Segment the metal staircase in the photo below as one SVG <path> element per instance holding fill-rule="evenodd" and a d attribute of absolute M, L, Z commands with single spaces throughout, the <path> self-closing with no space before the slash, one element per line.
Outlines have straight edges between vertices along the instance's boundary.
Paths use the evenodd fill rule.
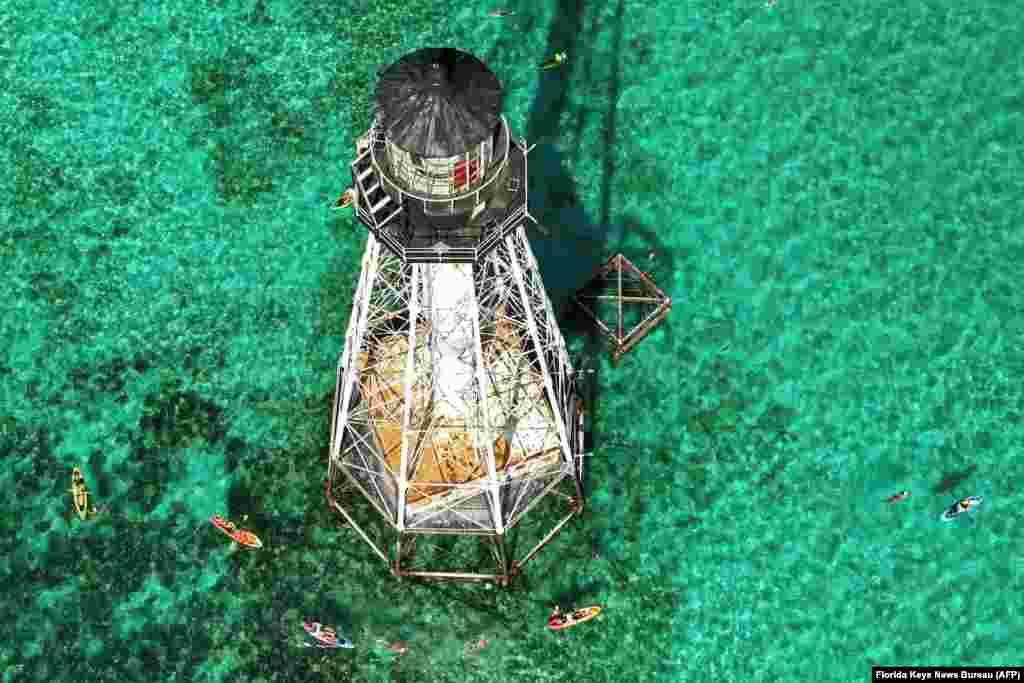
<path fill-rule="evenodd" d="M 359 205 L 359 215 L 370 228 L 378 235 L 402 212 L 402 208 L 383 187 L 380 175 L 372 162 L 372 153 L 368 150 L 351 162 L 352 174 L 360 200 Z"/>

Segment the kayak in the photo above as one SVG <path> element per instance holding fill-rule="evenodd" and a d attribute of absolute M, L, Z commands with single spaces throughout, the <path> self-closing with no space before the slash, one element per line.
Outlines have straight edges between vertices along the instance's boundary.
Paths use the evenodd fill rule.
<path fill-rule="evenodd" d="M 303 622 L 303 627 L 307 634 L 317 641 L 317 647 L 324 649 L 345 648 L 349 649 L 354 648 L 354 644 L 350 641 L 344 638 L 338 638 L 336 631 L 332 628 L 324 626 L 317 622 Z"/>
<path fill-rule="evenodd" d="M 945 511 L 941 515 L 940 520 L 946 522 L 951 521 L 965 512 L 967 512 L 981 505 L 984 500 L 982 496 L 971 496 L 957 501 Z"/>
<path fill-rule="evenodd" d="M 210 518 L 210 522 L 236 542 L 243 546 L 255 549 L 261 548 L 263 545 L 260 539 L 253 533 L 247 530 L 240 529 L 233 523 L 225 519 L 219 515 L 215 515 Z"/>
<path fill-rule="evenodd" d="M 355 193 L 352 189 L 348 189 L 341 194 L 331 207 L 335 210 L 341 210 L 349 208 L 352 205 Z"/>
<path fill-rule="evenodd" d="M 548 628 L 552 630 L 562 630 L 590 620 L 599 615 L 602 610 L 600 606 L 593 606 L 574 611 L 566 615 L 566 619 L 561 622 L 556 622 L 549 619 Z"/>
<path fill-rule="evenodd" d="M 353 647 L 354 646 L 337 643 L 329 645 L 317 642 L 315 643 L 305 642 L 301 644 L 304 647 L 315 647 L 321 649 L 337 649 Z"/>
<path fill-rule="evenodd" d="M 74 467 L 72 471 L 71 486 L 69 490 L 73 495 L 73 502 L 78 516 L 84 521 L 88 515 L 88 492 L 85 480 L 79 467 Z"/>

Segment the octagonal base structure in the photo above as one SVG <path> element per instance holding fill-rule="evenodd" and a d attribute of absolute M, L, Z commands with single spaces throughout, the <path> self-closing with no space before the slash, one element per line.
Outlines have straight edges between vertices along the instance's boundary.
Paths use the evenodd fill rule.
<path fill-rule="evenodd" d="M 488 580 L 504 585 L 583 507 L 583 409 L 576 378 L 522 224 L 476 263 L 408 264 L 370 235 L 336 382 L 327 491 L 328 501 L 396 575 L 443 579 Z M 426 536 L 483 539 L 490 567 L 462 568 L 432 561 L 430 568 L 410 566 L 411 552 Z M 517 560 L 507 540 L 526 515 L 544 499 L 567 502 L 569 511 L 536 539 L 534 548 Z M 350 505 L 334 490 L 343 484 L 370 506 Z M 358 519 L 351 513 L 356 508 L 373 510 L 375 514 Z"/>
<path fill-rule="evenodd" d="M 532 559 L 557 536 L 561 529 L 583 513 L 583 502 L 574 495 L 576 491 L 570 478 L 565 478 L 547 493 L 547 500 L 554 503 L 548 513 L 555 518 L 555 522 L 538 534 L 536 528 L 525 530 L 518 526 L 501 534 L 474 533 L 400 532 L 389 525 L 382 525 L 373 513 L 361 515 L 362 525 L 356 520 L 358 507 L 365 509 L 363 496 L 348 485 L 339 471 L 339 479 L 325 481 L 325 496 L 329 507 L 338 513 L 356 533 L 389 568 L 392 575 L 398 578 L 464 582 L 490 582 L 503 587 L 510 585 Z M 458 562 L 457 557 L 476 556 L 476 562 Z"/>

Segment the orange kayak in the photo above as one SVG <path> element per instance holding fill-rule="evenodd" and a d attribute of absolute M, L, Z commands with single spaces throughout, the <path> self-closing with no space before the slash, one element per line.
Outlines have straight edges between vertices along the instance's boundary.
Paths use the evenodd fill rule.
<path fill-rule="evenodd" d="M 559 621 L 556 617 L 548 620 L 548 627 L 552 630 L 563 630 L 592 619 L 600 614 L 602 608 L 597 606 L 590 607 L 579 609 L 564 615 L 564 620 Z"/>
<path fill-rule="evenodd" d="M 86 519 L 88 515 L 88 492 L 85 480 L 79 467 L 74 467 L 72 471 L 71 486 L 69 490 L 72 494 L 73 498 L 73 502 L 77 513 L 82 520 Z"/>
<path fill-rule="evenodd" d="M 219 515 L 215 515 L 210 518 L 210 522 L 236 542 L 243 546 L 255 549 L 261 548 L 263 545 L 260 539 L 253 533 L 244 529 L 240 529 L 233 523 L 225 519 Z"/>

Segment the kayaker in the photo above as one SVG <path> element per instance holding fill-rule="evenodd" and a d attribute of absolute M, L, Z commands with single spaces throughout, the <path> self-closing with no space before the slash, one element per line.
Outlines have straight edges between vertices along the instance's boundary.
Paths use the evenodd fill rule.
<path fill-rule="evenodd" d="M 356 193 L 353 188 L 344 190 L 331 207 L 336 210 L 341 210 L 349 208 L 355 202 Z"/>
<path fill-rule="evenodd" d="M 910 496 L 910 491 L 904 490 L 899 492 L 888 497 L 885 502 L 892 504 L 904 500 Z"/>
<path fill-rule="evenodd" d="M 553 69 L 562 65 L 567 61 L 567 52 L 557 52 L 539 65 L 540 70 L 546 70 Z"/>
<path fill-rule="evenodd" d="M 980 496 L 971 496 L 956 501 L 942 514 L 941 519 L 944 521 L 949 521 L 961 515 L 962 514 L 980 506 L 984 499 Z"/>
<path fill-rule="evenodd" d="M 558 626 L 564 624 L 569 620 L 569 616 L 561 612 L 560 606 L 556 605 L 552 613 L 549 617 L 548 622 L 548 626 Z"/>

